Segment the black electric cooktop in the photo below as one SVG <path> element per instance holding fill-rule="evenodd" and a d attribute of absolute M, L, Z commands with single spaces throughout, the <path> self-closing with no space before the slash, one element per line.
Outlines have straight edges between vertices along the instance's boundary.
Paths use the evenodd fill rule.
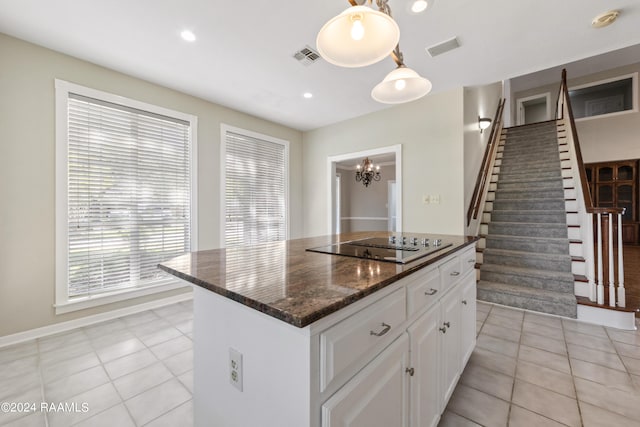
<path fill-rule="evenodd" d="M 309 251 L 337 255 L 391 262 L 403 264 L 434 253 L 452 245 L 452 243 L 443 242 L 441 239 L 431 239 L 404 238 L 400 237 L 399 239 L 371 238 L 338 243 L 314 248 L 306 249 Z"/>

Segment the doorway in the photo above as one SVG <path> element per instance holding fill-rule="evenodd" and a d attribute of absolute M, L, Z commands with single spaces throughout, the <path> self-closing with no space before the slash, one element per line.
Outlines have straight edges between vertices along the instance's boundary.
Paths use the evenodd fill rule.
<path fill-rule="evenodd" d="M 522 125 L 546 121 L 551 120 L 551 105 L 550 94 L 548 91 L 547 93 L 530 96 L 525 98 L 521 98 L 517 100 L 517 124 Z"/>
<path fill-rule="evenodd" d="M 328 157 L 328 162 L 330 181 L 329 202 L 330 234 L 336 234 L 354 231 L 383 231 L 402 232 L 401 145 L 392 146 Z M 376 166 L 380 166 L 381 181 L 373 181 L 367 186 L 355 180 L 355 174 L 358 167 L 367 156 Z"/>

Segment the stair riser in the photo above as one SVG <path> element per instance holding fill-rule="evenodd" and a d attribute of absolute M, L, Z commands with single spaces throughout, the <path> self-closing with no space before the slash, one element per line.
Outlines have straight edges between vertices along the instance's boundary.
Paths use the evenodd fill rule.
<path fill-rule="evenodd" d="M 548 147 L 533 147 L 529 148 L 526 146 L 515 146 L 507 143 L 502 150 L 498 150 L 504 155 L 501 157 L 518 156 L 522 156 L 527 155 L 534 156 L 537 158 L 544 157 L 548 157 L 559 156 L 559 150 L 557 145 L 551 145 Z"/>
<path fill-rule="evenodd" d="M 562 256 L 555 260 L 535 258 L 535 253 L 528 257 L 518 256 L 513 256 L 501 254 L 499 255 L 491 253 L 490 250 L 483 253 L 483 263 L 486 264 L 503 265 L 507 266 L 528 268 L 535 269 L 539 269 L 545 271 L 552 271 L 567 272 L 571 271 L 571 260 L 568 255 Z"/>
<path fill-rule="evenodd" d="M 488 248 L 511 250 L 552 254 L 567 254 L 569 249 L 569 245 L 568 241 L 560 242 L 553 241 L 541 242 L 524 239 L 512 238 L 514 239 L 495 239 L 488 235 L 485 240 L 485 246 Z"/>
<path fill-rule="evenodd" d="M 533 165 L 522 165 L 518 166 L 517 164 L 502 164 L 498 167 L 501 174 L 518 174 L 521 176 L 526 176 L 530 177 L 545 176 L 541 174 L 553 172 L 560 174 L 561 166 L 560 164 L 556 164 L 544 163 L 545 164 Z"/>
<path fill-rule="evenodd" d="M 532 191 L 559 191 L 563 190 L 562 184 L 558 182 L 538 181 L 540 182 L 519 182 L 521 183 L 511 182 L 512 183 L 499 182 L 494 190 L 501 190 L 514 191 L 518 190 L 527 192 Z"/>
<path fill-rule="evenodd" d="M 521 297 L 513 295 L 478 289 L 477 292 L 477 299 L 483 301 L 491 302 L 504 305 L 540 312 L 572 318 L 577 318 L 577 304 L 572 305 L 556 303 L 545 301 L 532 300 L 526 297 Z"/>
<path fill-rule="evenodd" d="M 498 199 L 493 202 L 493 211 L 504 210 L 565 210 L 565 202 L 563 199 L 553 200 L 533 200 L 535 201 L 527 200 L 512 200 Z"/>
<path fill-rule="evenodd" d="M 562 175 L 560 170 L 552 170 L 543 172 L 533 175 L 519 171 L 515 171 L 510 173 L 503 170 L 499 175 L 501 179 L 510 180 L 526 179 L 545 178 L 557 178 L 559 179 Z"/>
<path fill-rule="evenodd" d="M 557 292 L 572 293 L 574 292 L 574 285 L 573 281 L 564 281 L 558 280 L 552 281 L 545 278 L 532 276 L 516 275 L 505 273 L 485 271 L 481 270 L 481 278 L 482 280 L 520 286 L 526 286 L 538 289 L 543 289 Z"/>
<path fill-rule="evenodd" d="M 513 225 L 509 224 L 493 222 L 489 224 L 488 230 L 488 234 L 530 237 L 566 238 L 567 238 L 567 230 L 566 226 L 558 226 L 554 224 L 551 224 L 539 226 L 534 226 L 522 224 Z"/>
<path fill-rule="evenodd" d="M 508 211 L 494 211 L 491 215 L 490 220 L 496 222 L 508 222 L 531 223 L 566 224 L 566 215 L 563 213 L 540 214 L 516 213 L 512 213 Z"/>
<path fill-rule="evenodd" d="M 528 191 L 515 190 L 499 189 L 495 191 L 495 200 L 510 199 L 510 200 L 537 199 L 562 199 L 565 197 L 564 190 L 560 187 L 556 189 L 532 189 Z"/>

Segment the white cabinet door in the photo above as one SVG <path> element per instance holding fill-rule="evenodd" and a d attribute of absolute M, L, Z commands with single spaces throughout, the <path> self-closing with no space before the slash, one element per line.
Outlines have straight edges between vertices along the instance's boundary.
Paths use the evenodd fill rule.
<path fill-rule="evenodd" d="M 442 410 L 442 398 L 439 386 L 439 368 L 441 348 L 441 333 L 438 329 L 440 322 L 440 306 L 436 305 L 424 314 L 408 329 L 410 342 L 410 367 L 414 369 L 414 375 L 410 380 L 410 389 L 411 427 L 429 427 L 436 426 Z"/>
<path fill-rule="evenodd" d="M 463 371 L 474 349 L 476 342 L 476 288 L 475 271 L 472 271 L 462 279 L 461 288 L 461 295 L 460 299 L 461 307 L 461 359 L 460 372 Z"/>
<path fill-rule="evenodd" d="M 453 392 L 459 376 L 460 360 L 460 336 L 461 332 L 460 317 L 460 291 L 457 287 L 447 294 L 441 301 L 441 311 L 442 315 L 438 330 L 441 331 L 442 344 L 441 365 L 441 391 L 443 398 L 443 408 L 448 401 Z"/>
<path fill-rule="evenodd" d="M 408 364 L 409 340 L 406 331 L 344 386 L 322 405 L 322 427 L 362 427 L 383 426 L 408 427 L 408 379 L 409 375 L 406 371 Z"/>

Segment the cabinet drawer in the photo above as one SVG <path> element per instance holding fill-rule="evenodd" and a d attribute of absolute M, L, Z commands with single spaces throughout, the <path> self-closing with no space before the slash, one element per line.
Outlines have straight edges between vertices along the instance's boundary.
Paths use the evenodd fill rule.
<path fill-rule="evenodd" d="M 425 273 L 418 272 L 413 274 L 420 277 L 418 277 L 409 284 L 407 286 L 407 297 L 408 315 L 410 316 L 420 310 L 433 304 L 440 298 L 441 294 L 440 272 L 438 268 L 435 268 Z"/>
<path fill-rule="evenodd" d="M 363 358 L 373 358 L 372 349 L 388 336 L 396 335 L 399 327 L 406 318 L 406 299 L 405 288 L 398 290 L 365 308 L 354 315 L 344 320 L 320 334 L 320 385 L 321 391 L 325 390 L 335 378 L 352 367 L 365 364 L 369 361 Z"/>
<path fill-rule="evenodd" d="M 475 244 L 470 249 L 466 250 L 459 256 L 461 265 L 461 276 L 463 276 L 468 272 L 474 269 L 476 263 L 476 259 Z"/>
<path fill-rule="evenodd" d="M 441 279 L 441 289 L 442 293 L 446 292 L 452 285 L 456 283 L 458 279 L 460 279 L 462 274 L 461 269 L 461 265 L 459 256 L 456 256 L 439 266 L 439 268 Z"/>

